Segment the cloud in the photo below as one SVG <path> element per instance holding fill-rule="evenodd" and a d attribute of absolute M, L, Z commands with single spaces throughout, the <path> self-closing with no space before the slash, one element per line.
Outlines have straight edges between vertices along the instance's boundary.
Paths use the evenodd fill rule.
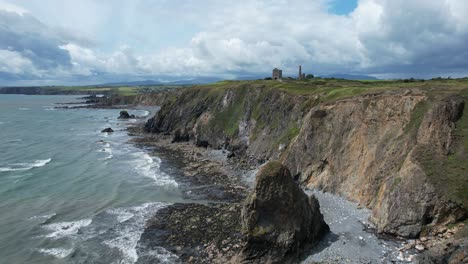
<path fill-rule="evenodd" d="M 6 50 L 0 50 L 0 72 L 8 73 L 13 74 L 21 74 L 32 73 L 37 72 L 33 64 L 29 59 L 24 57 L 19 53 L 14 51 Z"/>
<path fill-rule="evenodd" d="M 59 68 L 68 68 L 71 66 L 69 53 L 59 48 L 59 45 L 68 41 L 63 39 L 54 31 L 40 22 L 28 13 L 20 13 L 0 10 L 0 49 L 2 58 L 8 57 L 14 60 L 10 62 L 7 60 L 8 67 L 2 67 L 2 72 L 12 74 L 22 74 L 23 77 L 43 77 L 49 72 L 55 71 Z"/>
<path fill-rule="evenodd" d="M 13 4 L 1 1 L 0 2 L 0 10 L 1 10 L 18 14 L 19 15 L 23 15 L 28 12 L 27 10 L 23 8 Z"/>
<path fill-rule="evenodd" d="M 335 0 L 243 1 L 221 1 L 209 0 L 201 2 L 192 0 L 154 1 L 143 0 L 127 1 L 100 1 L 82 0 L 85 6 L 92 7 L 92 12 L 53 0 L 43 0 L 57 7 L 53 16 L 71 28 L 59 28 L 46 25 L 34 17 L 35 10 L 40 10 L 41 17 L 47 17 L 47 10 L 32 4 L 27 5 L 28 10 L 0 2 L 0 56 L 16 57 L 15 64 L 0 64 L 1 79 L 5 74 L 29 74 L 31 78 L 65 80 L 94 80 L 119 76 L 123 78 L 150 78 L 154 76 L 243 76 L 251 74 L 259 76 L 268 74 L 273 67 L 281 67 L 286 74 L 294 75 L 298 65 L 302 64 L 305 71 L 317 74 L 344 73 L 371 74 L 386 77 L 429 77 L 437 75 L 468 75 L 468 17 L 464 14 L 468 7 L 468 2 L 464 0 L 359 0 L 355 11 L 345 15 L 338 15 L 328 11 Z M 71 11 L 77 22 L 73 24 L 67 17 Z"/>

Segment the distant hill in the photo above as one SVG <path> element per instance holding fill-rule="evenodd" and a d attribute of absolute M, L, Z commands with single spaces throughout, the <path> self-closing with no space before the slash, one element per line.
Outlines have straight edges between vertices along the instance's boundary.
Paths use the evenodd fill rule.
<path fill-rule="evenodd" d="M 343 74 L 332 74 L 330 75 L 321 76 L 319 77 L 326 78 L 335 78 L 351 80 L 380 80 L 377 78 L 372 76 L 364 75 Z"/>
<path fill-rule="evenodd" d="M 221 80 L 223 79 L 212 77 L 198 77 L 196 78 L 184 79 L 180 80 L 166 81 L 146 80 L 138 81 L 120 82 L 108 83 L 99 84 L 96 86 L 108 86 L 106 87 L 113 86 L 139 86 L 162 85 L 185 85 L 206 84 L 216 82 Z"/>

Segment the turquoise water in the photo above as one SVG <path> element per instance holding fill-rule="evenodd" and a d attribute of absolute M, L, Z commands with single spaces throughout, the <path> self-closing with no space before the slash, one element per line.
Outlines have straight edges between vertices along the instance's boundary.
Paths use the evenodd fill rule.
<path fill-rule="evenodd" d="M 129 138 L 125 130 L 131 121 L 117 120 L 119 110 L 71 109 L 64 110 L 54 109 L 55 103 L 77 101 L 77 97 L 61 96 L 0 95 L 0 263 L 137 263 L 140 254 L 153 254 L 155 259 L 171 261 L 172 256 L 163 249 L 153 252 L 138 253 L 137 243 L 147 219 L 165 205 L 181 200 L 181 193 L 176 182 L 167 174 L 160 170 L 161 159 L 149 156 L 147 151 L 135 147 L 127 142 Z M 116 133 L 100 133 L 105 127 L 112 127 Z M 147 115 L 148 111 L 136 110 L 130 114 Z"/>

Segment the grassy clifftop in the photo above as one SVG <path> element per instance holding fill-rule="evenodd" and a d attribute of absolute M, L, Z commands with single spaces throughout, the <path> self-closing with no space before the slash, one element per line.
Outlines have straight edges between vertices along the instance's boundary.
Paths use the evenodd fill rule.
<path fill-rule="evenodd" d="M 462 93 L 468 96 L 468 78 L 458 79 L 444 79 L 422 80 L 389 80 L 363 81 L 323 78 L 316 78 L 314 79 L 301 81 L 295 80 L 285 80 L 281 81 L 269 80 L 239 81 L 223 81 L 207 85 L 198 86 L 198 87 L 214 89 L 223 89 L 248 85 L 253 88 L 266 87 L 277 89 L 293 94 L 300 95 L 318 95 L 323 102 L 335 100 L 362 94 L 405 89 L 418 89 L 435 95 L 439 94 Z"/>

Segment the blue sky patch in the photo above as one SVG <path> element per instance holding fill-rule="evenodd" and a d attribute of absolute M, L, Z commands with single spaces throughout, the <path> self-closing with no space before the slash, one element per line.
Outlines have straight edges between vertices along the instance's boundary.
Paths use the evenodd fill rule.
<path fill-rule="evenodd" d="M 346 15 L 352 12 L 357 6 L 357 0 L 333 0 L 330 7 L 330 12 L 340 15 Z"/>

